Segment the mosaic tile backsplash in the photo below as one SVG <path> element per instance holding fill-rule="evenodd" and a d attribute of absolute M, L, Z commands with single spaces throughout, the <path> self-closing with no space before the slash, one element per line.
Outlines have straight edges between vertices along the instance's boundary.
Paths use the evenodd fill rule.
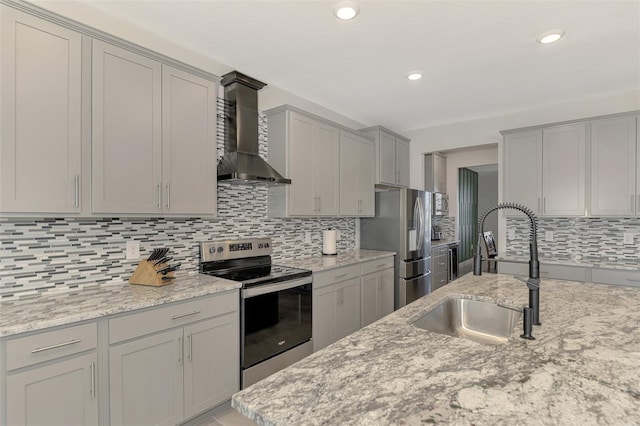
<path fill-rule="evenodd" d="M 443 239 L 455 239 L 456 233 L 456 218 L 452 216 L 432 216 L 432 225 L 440 226 L 443 232 Z"/>
<path fill-rule="evenodd" d="M 640 262 L 640 218 L 608 217 L 604 218 L 564 217 L 562 218 L 538 218 L 538 248 L 541 257 L 556 257 L 565 259 L 584 260 L 602 260 L 618 262 L 623 265 L 637 266 Z M 529 253 L 529 222 L 527 218 L 508 217 L 507 222 L 507 230 L 515 229 L 515 239 L 507 239 L 506 254 L 515 256 Z M 634 244 L 623 244 L 623 236 L 625 232 L 634 234 Z M 545 241 L 545 234 L 548 230 L 553 232 L 553 242 Z"/>
<path fill-rule="evenodd" d="M 153 248 L 168 247 L 175 263 L 182 262 L 182 270 L 197 271 L 199 263 L 199 242 L 205 240 L 228 239 L 251 237 L 269 237 L 273 238 L 274 262 L 284 258 L 300 258 L 322 254 L 322 231 L 331 227 L 340 231 L 338 250 L 354 249 L 356 244 L 356 218 L 271 219 L 267 217 L 267 187 L 218 183 L 218 217 L 213 219 L 199 218 L 172 219 L 156 218 L 72 218 L 0 219 L 0 297 L 7 298 L 15 294 L 88 287 L 128 279 L 135 269 L 137 262 L 124 260 L 126 240 L 140 241 L 141 257 L 146 258 Z M 267 158 L 266 116 L 260 115 L 260 155 Z M 218 139 L 218 158 L 223 155 L 223 140 Z M 304 243 L 305 232 L 311 232 L 311 243 Z"/>

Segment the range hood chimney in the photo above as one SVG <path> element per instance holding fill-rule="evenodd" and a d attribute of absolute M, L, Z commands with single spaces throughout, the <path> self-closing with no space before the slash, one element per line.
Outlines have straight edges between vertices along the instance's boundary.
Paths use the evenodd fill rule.
<path fill-rule="evenodd" d="M 281 184 L 290 184 L 292 180 L 285 178 L 259 156 L 258 149 L 258 104 L 257 91 L 267 85 L 236 71 L 232 71 L 222 77 L 221 83 L 224 88 L 225 103 L 224 114 L 224 154 L 217 167 L 217 175 L 218 181 L 226 181 L 231 183 L 260 184 L 272 185 Z"/>

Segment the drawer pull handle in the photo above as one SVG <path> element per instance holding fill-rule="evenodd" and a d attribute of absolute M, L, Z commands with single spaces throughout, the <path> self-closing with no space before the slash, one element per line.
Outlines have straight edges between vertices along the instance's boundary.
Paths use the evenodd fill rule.
<path fill-rule="evenodd" d="M 344 277 L 348 275 L 349 274 L 345 273 L 340 275 L 335 276 L 336 279 Z"/>
<path fill-rule="evenodd" d="M 33 354 L 49 350 L 67 346 L 79 343 L 82 341 L 79 339 L 73 339 L 73 340 L 41 348 L 36 348 L 30 352 Z"/>
<path fill-rule="evenodd" d="M 95 362 L 91 362 L 90 367 L 91 382 L 90 395 L 92 399 L 96 399 L 96 379 Z"/>
<path fill-rule="evenodd" d="M 197 311 L 193 311 L 188 313 L 177 315 L 172 316 L 171 318 L 172 320 L 176 320 L 182 318 L 198 314 L 202 311 L 198 310 Z"/>
<path fill-rule="evenodd" d="M 640 282 L 640 279 L 627 278 L 627 281 L 634 282 Z"/>
<path fill-rule="evenodd" d="M 378 268 L 386 266 L 386 264 L 384 263 L 380 264 L 377 265 Z"/>

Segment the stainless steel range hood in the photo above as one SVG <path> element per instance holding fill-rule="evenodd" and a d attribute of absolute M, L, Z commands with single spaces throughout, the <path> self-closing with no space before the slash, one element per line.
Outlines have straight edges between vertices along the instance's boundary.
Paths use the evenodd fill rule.
<path fill-rule="evenodd" d="M 284 177 L 259 156 L 258 149 L 258 106 L 257 91 L 263 88 L 266 84 L 233 70 L 222 77 L 221 83 L 224 87 L 225 102 L 224 115 L 224 154 L 217 167 L 217 175 L 218 181 L 245 184 L 264 184 L 269 185 L 290 184 L 291 180 Z"/>

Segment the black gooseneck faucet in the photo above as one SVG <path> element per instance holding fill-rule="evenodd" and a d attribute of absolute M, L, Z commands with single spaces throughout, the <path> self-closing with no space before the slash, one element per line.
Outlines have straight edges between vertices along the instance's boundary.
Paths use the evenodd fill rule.
<path fill-rule="evenodd" d="M 531 335 L 531 325 L 541 325 L 539 318 L 539 292 L 540 282 L 539 273 L 540 269 L 539 265 L 537 243 L 537 219 L 533 212 L 525 206 L 513 203 L 501 203 L 486 210 L 482 213 L 478 222 L 478 240 L 474 256 L 473 269 L 474 275 L 482 275 L 482 257 L 483 229 L 486 216 L 492 212 L 501 209 L 514 209 L 522 212 L 528 216 L 530 223 L 530 246 L 529 277 L 526 281 L 518 277 L 514 277 L 526 283 L 529 290 L 529 307 L 524 309 L 524 333 L 521 337 L 527 339 L 534 339 Z"/>

